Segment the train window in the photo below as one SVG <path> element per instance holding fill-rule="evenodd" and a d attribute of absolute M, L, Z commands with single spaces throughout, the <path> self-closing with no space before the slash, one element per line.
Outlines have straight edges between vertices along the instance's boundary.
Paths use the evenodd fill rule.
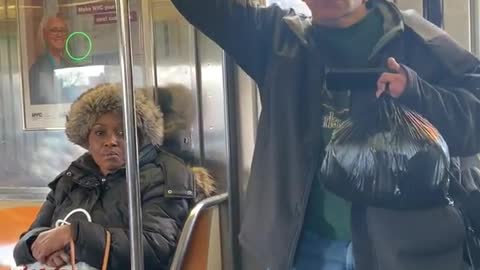
<path fill-rule="evenodd" d="M 295 10 L 295 12 L 309 16 L 311 16 L 311 12 L 307 6 L 303 1 L 299 0 L 266 0 L 266 2 L 267 6 L 273 4 L 277 4 L 281 7 L 285 9 L 287 9 L 291 8 Z"/>
<path fill-rule="evenodd" d="M 196 35 L 193 27 L 183 18 L 170 1 L 156 0 L 152 2 L 153 16 L 152 30 L 155 56 L 154 60 L 156 84 L 161 88 L 170 85 L 175 87 L 167 87 L 171 98 L 176 110 L 181 110 L 192 117 L 198 113 L 197 104 L 192 103 L 197 96 L 197 79 L 196 58 L 202 60 L 201 50 L 200 46 L 195 46 L 195 41 L 201 34 Z M 200 138 L 198 125 L 197 121 L 189 120 L 183 130 L 176 134 L 174 138 L 169 138 L 167 143 L 174 148 L 179 148 L 171 151 L 177 151 L 190 154 L 194 152 L 194 145 L 198 147 Z M 201 66 L 202 83 L 210 81 L 210 71 L 216 67 L 220 70 L 220 74 L 214 74 L 214 78 L 221 78 L 221 65 L 218 67 L 213 59 L 209 59 L 211 64 Z M 205 86 L 203 91 L 208 94 L 211 89 Z M 211 93 L 209 98 L 204 99 L 205 102 L 212 100 Z M 215 85 L 214 88 L 221 90 L 222 88 Z M 182 105 L 190 109 L 185 108 L 181 109 Z M 205 113 L 209 110 L 206 106 Z M 216 98 L 218 95 L 212 95 Z"/>
<path fill-rule="evenodd" d="M 480 55 L 480 5 L 477 0 L 471 0 L 470 3 L 471 13 L 470 11 L 471 17 L 471 23 L 472 43 L 472 51 L 478 55 Z"/>
<path fill-rule="evenodd" d="M 424 13 L 423 12 L 423 0 L 395 0 L 396 5 L 402 10 L 405 10 L 412 9 L 416 11 L 420 14 Z"/>
<path fill-rule="evenodd" d="M 0 199 L 44 199 L 47 184 L 85 150 L 68 142 L 63 130 L 66 113 L 71 103 L 85 90 L 98 84 L 108 82 L 121 83 L 121 75 L 116 10 L 114 1 L 92 1 L 70 0 L 47 1 L 27 0 L 8 0 L 0 2 L 0 181 Z M 145 86 L 145 50 L 141 18 L 142 1 L 130 1 L 134 86 Z"/>
<path fill-rule="evenodd" d="M 471 38 L 472 38 L 470 29 L 470 9 L 471 7 L 469 1 L 452 1 L 444 0 L 444 29 L 464 48 L 471 51 Z"/>
<path fill-rule="evenodd" d="M 171 2 L 165 1 L 155 1 L 153 4 L 154 13 L 153 20 L 153 35 L 155 47 L 155 55 L 157 83 L 160 85 L 171 83 L 181 83 L 188 87 L 194 86 L 194 82 L 192 79 L 194 75 L 194 69 L 192 68 L 195 64 L 193 43 L 194 33 L 193 27 L 180 15 Z"/>

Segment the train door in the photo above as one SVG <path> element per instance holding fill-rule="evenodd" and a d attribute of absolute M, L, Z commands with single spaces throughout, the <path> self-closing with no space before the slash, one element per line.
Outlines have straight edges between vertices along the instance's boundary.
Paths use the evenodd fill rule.
<path fill-rule="evenodd" d="M 401 9 L 412 9 L 423 15 L 434 23 L 442 27 L 458 42 L 467 50 L 475 51 L 473 47 L 477 46 L 478 42 L 474 37 L 479 35 L 476 21 L 478 16 L 474 11 L 479 8 L 477 1 L 460 1 L 456 2 L 452 1 L 437 0 L 433 1 L 423 0 L 396 0 L 396 2 Z"/>

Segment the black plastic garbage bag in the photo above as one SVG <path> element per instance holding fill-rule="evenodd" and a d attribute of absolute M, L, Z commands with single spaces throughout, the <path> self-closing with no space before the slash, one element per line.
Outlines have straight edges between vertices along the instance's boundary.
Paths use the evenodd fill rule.
<path fill-rule="evenodd" d="M 403 106 L 399 105 L 389 96 L 381 96 L 377 102 L 377 107 L 366 113 L 353 116 L 344 122 L 334 133 L 331 140 L 326 149 L 326 155 L 321 168 L 321 180 L 327 189 L 350 201 L 378 207 L 397 209 L 415 209 L 425 207 L 432 207 L 448 204 L 447 193 L 449 183 L 448 172 L 450 160 L 448 149 L 444 140 L 436 128 L 423 117 Z"/>

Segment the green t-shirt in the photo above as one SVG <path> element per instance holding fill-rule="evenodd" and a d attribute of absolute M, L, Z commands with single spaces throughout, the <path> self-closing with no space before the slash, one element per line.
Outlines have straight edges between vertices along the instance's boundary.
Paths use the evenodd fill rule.
<path fill-rule="evenodd" d="M 334 62 L 330 67 L 356 68 L 369 67 L 368 59 L 374 48 L 384 33 L 383 26 L 383 18 L 379 11 L 374 9 L 370 11 L 368 15 L 359 22 L 348 28 L 331 28 L 316 26 L 315 30 L 319 37 L 318 40 L 323 43 L 328 50 L 330 57 Z M 313 182 L 305 216 L 304 230 L 315 233 L 326 239 L 339 240 L 351 240 L 351 226 L 350 221 L 351 203 L 324 189 L 321 183 L 322 180 L 317 176 Z M 322 105 L 324 113 L 320 122 L 323 128 L 323 139 L 326 145 L 330 141 L 333 130 L 337 128 L 341 122 L 349 116 L 350 108 L 350 93 L 331 92 L 324 89 L 322 97 Z"/>

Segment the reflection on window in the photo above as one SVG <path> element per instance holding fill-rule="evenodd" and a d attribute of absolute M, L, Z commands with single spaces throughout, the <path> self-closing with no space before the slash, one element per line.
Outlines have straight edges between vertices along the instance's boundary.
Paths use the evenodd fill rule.
<path fill-rule="evenodd" d="M 119 66 L 115 65 L 88 65 L 90 66 L 72 67 L 55 69 L 55 79 L 59 84 L 64 95 L 68 94 L 69 98 L 68 101 L 72 102 L 83 92 L 87 89 L 94 87 L 97 85 L 105 83 L 121 83 L 121 70 Z M 138 66 L 133 66 L 133 73 L 134 85 L 140 87 L 144 86 L 142 67 Z"/>
<path fill-rule="evenodd" d="M 471 28 L 473 31 L 472 30 L 473 44 L 472 49 L 474 53 L 478 56 L 480 56 L 480 2 L 479 4 L 477 0 L 469 2 L 471 3 L 471 7 L 473 10 L 472 15 L 473 13 L 472 24 L 473 24 Z"/>
<path fill-rule="evenodd" d="M 104 71 L 104 66 L 100 65 L 94 65 L 90 66 L 69 68 L 55 69 L 55 77 L 61 81 L 62 88 L 68 88 L 78 86 L 82 87 L 82 86 L 86 87 L 97 84 L 99 78 L 103 77 Z"/>
<path fill-rule="evenodd" d="M 267 0 L 266 3 L 267 5 L 276 4 L 280 6 L 281 8 L 286 9 L 291 9 L 295 10 L 295 12 L 299 14 L 303 14 L 307 16 L 311 16 L 311 12 L 307 6 L 303 1 L 299 0 Z"/>

